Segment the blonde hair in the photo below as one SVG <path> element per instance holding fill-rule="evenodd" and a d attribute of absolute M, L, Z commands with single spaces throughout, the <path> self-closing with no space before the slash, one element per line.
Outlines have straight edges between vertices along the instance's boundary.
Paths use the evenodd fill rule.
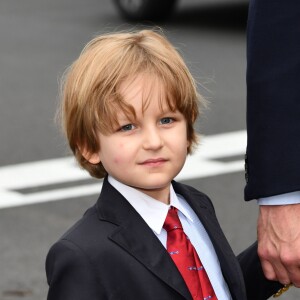
<path fill-rule="evenodd" d="M 60 110 L 63 127 L 71 149 L 80 165 L 89 172 L 92 177 L 102 178 L 107 174 L 101 163 L 92 165 L 82 154 L 82 149 L 87 153 L 93 154 L 98 152 L 101 146 L 98 139 L 98 132 L 109 134 L 116 123 L 116 109 L 121 109 L 128 115 L 135 115 L 134 108 L 126 103 L 118 91 L 118 87 L 124 80 L 135 77 L 140 74 L 149 73 L 159 79 L 165 91 L 168 106 L 173 110 L 179 110 L 184 116 L 187 122 L 187 137 L 189 142 L 188 153 L 191 153 L 193 147 L 197 142 L 197 136 L 194 129 L 194 124 L 199 112 L 199 105 L 198 100 L 205 101 L 202 97 L 198 95 L 195 82 L 182 58 L 178 52 L 162 34 L 152 30 L 140 30 L 142 31 L 121 32 L 102 35 L 95 38 L 87 44 L 78 58 L 65 72 L 62 83 L 62 100 Z"/>

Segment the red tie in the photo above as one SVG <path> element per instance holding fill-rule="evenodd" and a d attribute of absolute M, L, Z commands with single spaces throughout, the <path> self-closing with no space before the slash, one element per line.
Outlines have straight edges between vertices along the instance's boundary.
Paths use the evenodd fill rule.
<path fill-rule="evenodd" d="M 172 206 L 169 210 L 163 228 L 168 232 L 167 241 L 167 249 L 183 278 L 192 296 L 193 300 L 217 300 L 217 298 L 204 268 L 198 256 L 198 255 L 190 241 L 184 232 L 177 213 L 177 209 Z"/>

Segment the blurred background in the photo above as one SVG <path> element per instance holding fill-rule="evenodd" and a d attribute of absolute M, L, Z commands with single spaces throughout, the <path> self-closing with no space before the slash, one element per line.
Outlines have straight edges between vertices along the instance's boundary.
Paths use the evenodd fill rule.
<path fill-rule="evenodd" d="M 159 26 L 183 55 L 193 74 L 199 83 L 199 90 L 210 102 L 209 107 L 196 125 L 203 136 L 203 145 L 187 165 L 187 169 L 178 179 L 196 187 L 209 195 L 213 201 L 221 224 L 235 252 L 238 253 L 256 239 L 257 206 L 255 202 L 247 203 L 243 201 L 244 176 L 243 157 L 245 150 L 245 117 L 246 95 L 245 77 L 246 67 L 246 26 L 248 2 L 244 0 L 179 0 L 174 10 L 167 19 L 149 22 L 133 21 L 123 18 L 112 0 L 90 0 L 84 1 L 72 0 L 29 0 L 25 1 L 1 0 L 0 7 L 0 223 L 0 300 L 37 300 L 46 299 L 47 286 L 44 268 L 45 258 L 49 248 L 96 200 L 102 183 L 91 179 L 74 164 L 64 138 L 54 120 L 58 102 L 59 80 L 66 67 L 77 57 L 85 44 L 97 34 L 118 30 Z M 280 299 L 299 299 L 300 293 L 294 288 Z"/>

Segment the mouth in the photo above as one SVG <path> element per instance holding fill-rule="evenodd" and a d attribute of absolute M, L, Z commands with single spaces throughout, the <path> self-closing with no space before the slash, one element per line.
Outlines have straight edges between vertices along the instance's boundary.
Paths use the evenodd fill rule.
<path fill-rule="evenodd" d="M 156 159 L 149 159 L 142 162 L 141 165 L 152 167 L 155 167 L 163 165 L 167 160 L 163 158 L 158 158 Z"/>

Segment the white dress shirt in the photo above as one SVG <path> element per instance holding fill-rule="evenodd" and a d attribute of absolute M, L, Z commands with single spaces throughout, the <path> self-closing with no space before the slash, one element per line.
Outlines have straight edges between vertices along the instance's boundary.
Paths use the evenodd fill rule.
<path fill-rule="evenodd" d="M 297 192 L 292 192 L 278 195 L 262 198 L 258 199 L 258 204 L 261 205 L 282 205 L 299 204 L 300 202 L 300 191 L 295 191 Z"/>
<path fill-rule="evenodd" d="M 227 285 L 223 277 L 218 258 L 215 252 L 214 248 L 208 235 L 202 224 L 195 213 L 181 195 L 176 194 L 172 186 L 170 188 L 170 204 L 167 205 L 133 188 L 123 184 L 115 179 L 111 176 L 108 176 L 109 183 L 120 192 L 135 209 L 153 231 L 166 249 L 167 241 L 167 232 L 162 228 L 170 206 L 175 206 L 178 210 L 178 214 L 184 231 L 189 238 L 196 250 L 209 278 L 218 299 L 227 300 L 232 299 Z"/>

